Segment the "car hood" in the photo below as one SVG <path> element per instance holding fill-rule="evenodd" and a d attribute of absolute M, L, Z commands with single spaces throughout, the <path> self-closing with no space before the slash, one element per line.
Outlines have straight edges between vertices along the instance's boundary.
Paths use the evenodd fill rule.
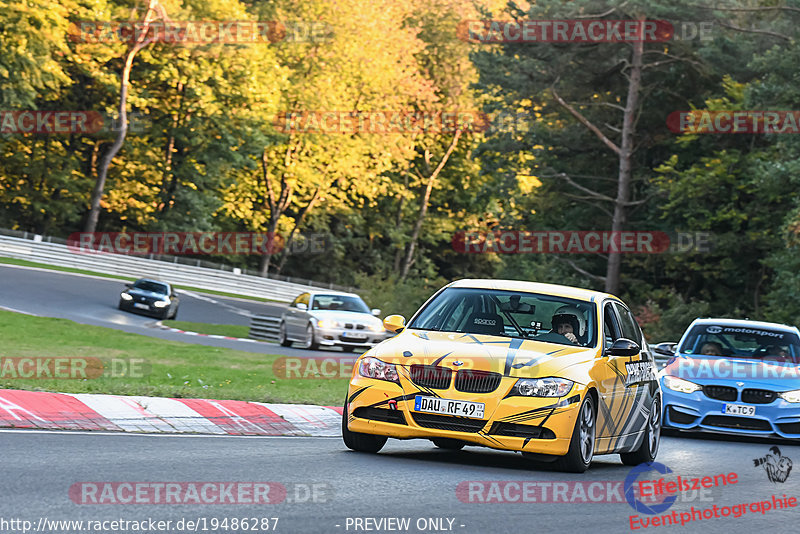
<path fill-rule="evenodd" d="M 700 357 L 683 355 L 679 355 L 669 361 L 663 370 L 663 374 L 674 376 L 702 385 L 728 385 L 734 387 L 747 387 L 764 388 L 779 391 L 786 391 L 800 388 L 800 366 L 787 362 L 751 360 L 751 359 L 704 356 Z"/>
<path fill-rule="evenodd" d="M 367 354 L 386 362 L 406 366 L 417 364 L 445 366 L 454 369 L 471 369 L 495 372 L 514 377 L 561 376 L 584 383 L 585 374 L 570 371 L 570 367 L 579 367 L 594 360 L 596 349 L 497 336 L 415 330 L 407 330 L 372 349 Z"/>
<path fill-rule="evenodd" d="M 375 325 L 383 325 L 380 319 L 368 313 L 357 312 L 336 310 L 315 310 L 308 312 L 308 313 L 317 320 L 333 320 L 341 322 L 349 322 L 358 324 Z"/>

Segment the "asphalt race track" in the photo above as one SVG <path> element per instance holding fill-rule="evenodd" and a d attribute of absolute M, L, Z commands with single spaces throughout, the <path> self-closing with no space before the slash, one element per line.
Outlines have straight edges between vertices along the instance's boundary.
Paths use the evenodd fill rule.
<path fill-rule="evenodd" d="M 56 271 L 0 265 L 0 309 L 4 308 L 40 316 L 68 319 L 79 323 L 106 327 L 158 338 L 212 346 L 224 347 L 258 353 L 313 357 L 323 357 L 340 349 L 309 351 L 296 348 L 285 348 L 270 342 L 249 343 L 241 341 L 190 336 L 160 329 L 155 326 L 157 318 L 120 311 L 117 307 L 120 291 L 124 289 L 125 282 Z M 177 320 L 214 324 L 249 325 L 250 316 L 257 314 L 280 316 L 284 308 L 284 304 L 223 297 L 177 290 L 181 301 Z"/>
<path fill-rule="evenodd" d="M 408 529 L 376 529 L 377 522 L 360 523 L 377 531 L 396 532 L 518 533 L 537 532 L 577 533 L 617 533 L 631 531 L 629 516 L 637 514 L 628 503 L 559 502 L 554 504 L 510 502 L 494 503 L 462 502 L 455 489 L 472 481 L 546 482 L 599 481 L 620 485 L 632 469 L 621 464 L 616 456 L 599 457 L 585 475 L 566 474 L 533 467 L 519 455 L 473 447 L 455 453 L 436 449 L 428 441 L 390 441 L 378 456 L 348 451 L 338 438 L 256 438 L 130 435 L 18 431 L 0 431 L 0 450 L 3 456 L 3 485 L 2 518 L 28 520 L 35 526 L 39 520 L 155 520 L 172 521 L 205 519 L 209 532 L 211 519 L 280 517 L 276 532 L 293 533 L 365 532 L 366 528 L 356 529 L 355 518 L 409 518 Z M 702 508 L 725 507 L 771 499 L 772 495 L 798 496 L 800 473 L 792 472 L 785 483 L 769 483 L 765 470 L 752 461 L 768 452 L 770 442 L 665 437 L 658 460 L 685 477 L 737 473 L 737 483 L 674 504 L 662 515 Z M 236 482 L 279 482 L 287 493 L 277 504 L 174 504 L 81 504 L 81 493 L 69 488 L 79 483 L 135 482 Z M 676 526 L 637 528 L 650 532 L 795 532 L 799 517 L 798 508 L 763 513 L 750 511 L 738 518 L 714 518 Z M 782 455 L 800 462 L 800 447 L 780 444 Z M 519 492 L 509 492 L 509 498 L 520 498 Z M 653 473 L 641 479 L 659 478 Z"/>

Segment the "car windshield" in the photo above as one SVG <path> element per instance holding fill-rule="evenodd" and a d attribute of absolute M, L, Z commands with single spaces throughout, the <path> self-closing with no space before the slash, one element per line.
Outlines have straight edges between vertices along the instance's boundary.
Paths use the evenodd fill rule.
<path fill-rule="evenodd" d="M 315 295 L 313 301 L 312 306 L 312 310 L 329 310 L 346 311 L 362 313 L 372 313 L 367 306 L 360 298 L 352 296 L 332 295 Z"/>
<path fill-rule="evenodd" d="M 719 356 L 781 362 L 800 363 L 800 340 L 794 332 L 759 327 L 703 324 L 694 326 L 684 337 L 678 349 L 680 353 L 690 355 Z"/>
<path fill-rule="evenodd" d="M 149 281 L 144 280 L 140 280 L 135 283 L 133 288 L 161 294 L 169 294 L 168 288 L 165 284 Z"/>
<path fill-rule="evenodd" d="M 507 337 L 518 337 L 559 344 L 594 347 L 596 343 L 596 321 L 595 304 L 556 296 L 522 292 L 466 288 L 447 288 L 425 306 L 408 326 L 413 329 L 492 335 Z M 577 343 L 570 340 L 556 330 L 559 321 L 566 317 L 571 324 Z"/>

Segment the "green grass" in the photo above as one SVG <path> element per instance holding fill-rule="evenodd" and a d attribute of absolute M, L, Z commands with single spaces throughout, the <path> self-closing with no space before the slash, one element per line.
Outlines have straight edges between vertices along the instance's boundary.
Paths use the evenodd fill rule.
<path fill-rule="evenodd" d="M 249 326 L 236 325 L 211 324 L 171 320 L 163 320 L 162 324 L 169 327 L 176 328 L 181 330 L 207 334 L 227 336 L 241 338 L 248 338 L 249 332 Z"/>
<path fill-rule="evenodd" d="M 339 406 L 346 393 L 348 379 L 278 379 L 273 372 L 273 364 L 279 356 L 262 354 L 162 340 L 101 327 L 82 325 L 63 319 L 34 317 L 0 310 L 0 388 L 20 389 L 72 393 L 97 393 L 192 398 L 230 399 L 266 402 L 299 403 Z M 138 366 L 143 371 L 134 376 L 127 372 L 114 376 L 82 379 L 12 379 L 15 360 L 6 358 L 61 358 L 65 357 L 116 359 L 125 363 L 138 359 L 144 362 Z"/>
<path fill-rule="evenodd" d="M 0 264 L 6 264 L 30 267 L 36 267 L 55 271 L 76 273 L 118 280 L 135 281 L 136 278 L 114 275 L 86 270 L 45 264 L 12 258 L 0 257 Z M 280 302 L 273 299 L 255 297 L 220 291 L 197 288 L 191 286 L 175 285 L 174 288 L 190 291 L 220 296 L 239 298 L 261 302 Z"/>

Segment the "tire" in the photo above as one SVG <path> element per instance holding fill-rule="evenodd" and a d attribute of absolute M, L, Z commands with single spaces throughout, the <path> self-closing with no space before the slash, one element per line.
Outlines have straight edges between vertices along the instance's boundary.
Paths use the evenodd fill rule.
<path fill-rule="evenodd" d="M 178 308 L 176 307 L 171 317 L 169 318 L 172 320 L 177 320 L 178 310 Z"/>
<path fill-rule="evenodd" d="M 166 320 L 170 319 L 169 311 L 168 307 L 160 316 L 159 318 L 162 320 Z"/>
<path fill-rule="evenodd" d="M 292 342 L 288 338 L 286 332 L 286 327 L 285 322 L 281 322 L 279 328 L 278 340 L 281 346 L 288 347 L 292 345 Z"/>
<path fill-rule="evenodd" d="M 466 444 L 465 442 L 459 440 L 448 438 L 436 438 L 431 440 L 436 447 L 447 450 L 453 451 L 457 451 L 462 449 Z"/>
<path fill-rule="evenodd" d="M 350 431 L 347 424 L 348 416 L 348 405 L 345 401 L 342 418 L 342 435 L 344 443 L 349 449 L 359 452 L 372 453 L 376 453 L 380 451 L 385 444 L 388 438 L 387 436 L 380 436 Z"/>
<path fill-rule="evenodd" d="M 596 412 L 595 403 L 591 394 L 587 392 L 579 409 L 567 454 L 557 458 L 553 465 L 555 469 L 568 472 L 581 473 L 585 472 L 591 463 L 594 450 L 596 434 Z"/>
<path fill-rule="evenodd" d="M 318 348 L 318 344 L 315 339 L 315 334 L 313 326 L 309 323 L 306 328 L 306 338 L 304 342 L 304 348 L 310 350 L 315 350 Z"/>
<path fill-rule="evenodd" d="M 125 311 L 124 304 L 124 302 L 121 298 L 118 305 L 118 309 L 124 311 Z"/>
<path fill-rule="evenodd" d="M 662 414 L 660 397 L 656 396 L 651 407 L 651 411 L 647 423 L 644 437 L 641 444 L 637 450 L 627 453 L 620 453 L 621 460 L 624 465 L 633 466 L 648 462 L 653 462 L 657 455 L 660 442 Z"/>

